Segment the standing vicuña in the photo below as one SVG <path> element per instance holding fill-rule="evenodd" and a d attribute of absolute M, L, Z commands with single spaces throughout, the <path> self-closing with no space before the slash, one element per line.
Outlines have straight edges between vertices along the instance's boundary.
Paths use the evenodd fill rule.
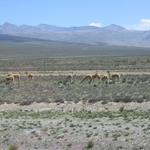
<path fill-rule="evenodd" d="M 27 75 L 28 80 L 32 80 L 33 78 L 33 74 L 28 72 L 24 73 Z"/>
<path fill-rule="evenodd" d="M 120 80 L 120 75 L 116 73 L 115 74 L 111 74 L 110 71 L 107 71 L 107 73 L 110 81 L 111 80 L 114 82 L 118 81 L 117 82 Z"/>
<path fill-rule="evenodd" d="M 100 77 L 98 74 L 98 73 L 93 74 L 95 75 L 89 75 L 85 76 L 85 78 L 83 78 L 82 82 L 81 80 L 81 83 L 87 80 L 90 82 L 88 82 L 89 84 L 96 79 L 98 79 L 99 81 Z"/>

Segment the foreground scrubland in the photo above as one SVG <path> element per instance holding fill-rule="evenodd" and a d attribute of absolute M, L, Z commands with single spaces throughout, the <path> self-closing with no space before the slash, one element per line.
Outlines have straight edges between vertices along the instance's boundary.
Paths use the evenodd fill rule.
<path fill-rule="evenodd" d="M 150 60 L 149 56 L 138 56 L 134 57 L 105 57 L 59 58 L 49 58 L 45 59 L 41 58 L 23 59 L 1 59 L 0 63 L 1 68 L 0 77 L 2 81 L 9 72 L 20 73 L 21 77 L 19 82 L 17 81 L 10 85 L 0 84 L 0 149 L 5 150 L 32 150 L 36 149 L 41 150 L 61 150 L 92 149 L 97 150 L 101 149 L 112 150 L 120 149 L 129 150 L 141 149 L 148 150 L 150 149 L 150 129 L 150 77 L 149 66 Z M 82 79 L 87 75 L 92 75 L 96 73 L 100 74 L 108 70 L 112 73 L 116 73 L 120 75 L 120 79 L 116 82 L 104 83 L 97 79 L 90 84 L 86 81 L 81 83 Z M 26 70 L 34 75 L 33 80 L 28 80 L 25 74 Z M 69 74 L 72 76 L 72 82 L 64 82 Z"/>

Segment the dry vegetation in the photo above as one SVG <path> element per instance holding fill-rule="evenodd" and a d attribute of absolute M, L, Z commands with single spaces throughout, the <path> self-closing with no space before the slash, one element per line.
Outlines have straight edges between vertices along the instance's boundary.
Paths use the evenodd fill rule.
<path fill-rule="evenodd" d="M 80 76 L 76 76 L 72 78 L 72 83 L 68 82 L 65 82 L 67 77 L 62 75 L 56 76 L 50 75 L 42 76 L 38 76 L 36 75 L 33 80 L 29 81 L 26 76 L 22 76 L 18 87 L 18 82 L 16 81 L 15 80 L 14 84 L 9 85 L 1 84 L 0 87 L 0 102 L 3 103 L 7 102 L 8 103 L 20 103 L 22 104 L 26 102 L 29 104 L 35 101 L 38 102 L 70 101 L 78 102 L 79 101 L 83 101 L 87 102 L 92 103 L 99 101 L 112 102 L 146 102 L 150 100 L 150 75 L 129 75 L 126 74 L 122 75 L 119 82 L 108 84 L 103 83 L 99 80 L 94 80 L 90 85 L 87 80 L 86 82 L 81 83 L 81 81 L 84 77 L 84 75 Z"/>
<path fill-rule="evenodd" d="M 107 59 L 107 60 L 100 57 L 85 58 L 65 59 L 61 58 L 45 59 L 46 63 L 40 63 L 44 59 L 16 60 L 0 60 L 3 67 L 3 72 L 0 72 L 0 80 L 2 81 L 10 70 L 16 73 L 20 70 L 20 81 L 14 81 L 13 84 L 7 84 L 1 81 L 0 88 L 0 120 L 0 149 L 5 150 L 32 150 L 36 149 L 41 150 L 65 150 L 69 149 L 76 150 L 92 149 L 96 150 L 103 149 L 119 150 L 122 149 L 126 150 L 141 149 L 146 150 L 150 149 L 150 141 L 149 143 L 150 133 L 149 131 L 150 127 L 150 76 L 149 69 L 150 58 L 146 56 L 132 58 L 128 57 L 115 57 Z M 101 82 L 98 77 L 89 84 L 88 80 L 81 83 L 86 75 L 92 75 L 96 73 L 100 74 L 105 71 L 109 70 L 113 73 L 118 73 L 120 77 L 119 81 L 106 83 Z M 25 74 L 26 70 L 29 66 L 34 68 L 39 67 L 36 71 L 30 70 L 33 75 L 33 79 L 29 80 Z M 21 66 L 22 70 L 16 68 Z M 70 71 L 71 66 L 74 71 Z M 88 70 L 92 68 L 94 70 Z"/>

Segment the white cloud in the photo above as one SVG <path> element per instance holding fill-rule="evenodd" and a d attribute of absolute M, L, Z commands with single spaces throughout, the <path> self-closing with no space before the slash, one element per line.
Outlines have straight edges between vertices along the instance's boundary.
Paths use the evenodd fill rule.
<path fill-rule="evenodd" d="M 93 22 L 89 24 L 90 26 L 101 27 L 102 27 L 102 24 L 99 22 Z"/>
<path fill-rule="evenodd" d="M 140 22 L 136 24 L 131 26 L 130 29 L 141 30 L 150 30 L 150 19 L 142 19 L 139 21 Z"/>
<path fill-rule="evenodd" d="M 149 30 L 150 28 L 150 19 L 141 19 L 140 23 L 139 24 L 139 28 L 142 30 Z"/>

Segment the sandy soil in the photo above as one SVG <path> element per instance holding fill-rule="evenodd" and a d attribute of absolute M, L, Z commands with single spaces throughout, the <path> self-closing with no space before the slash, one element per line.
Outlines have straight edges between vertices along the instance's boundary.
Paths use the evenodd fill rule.
<path fill-rule="evenodd" d="M 54 110 L 71 111 L 79 111 L 83 109 L 83 108 L 87 110 L 94 111 L 99 111 L 97 112 L 104 111 L 117 111 L 121 108 L 119 107 L 124 107 L 125 110 L 135 110 L 150 111 L 150 102 L 137 103 L 133 102 L 127 103 L 121 103 L 109 102 L 109 103 L 104 105 L 100 102 L 97 102 L 93 104 L 86 103 L 82 102 L 83 101 L 77 103 L 65 101 L 64 103 L 38 103 L 34 102 L 33 104 L 25 106 L 21 106 L 18 104 L 10 103 L 12 104 L 7 104 L 7 103 L 0 105 L 0 112 L 3 111 L 16 111 L 21 109 L 24 110 L 42 111 L 49 110 Z"/>
<path fill-rule="evenodd" d="M 83 75 L 88 75 L 95 74 L 96 72 L 100 74 L 105 74 L 107 70 L 74 70 L 76 71 L 72 70 L 68 70 L 66 71 L 29 71 L 35 76 L 48 76 L 53 75 L 51 76 L 68 75 L 78 75 L 76 76 Z M 111 71 L 114 73 L 118 73 L 124 75 L 150 75 L 150 72 L 148 71 L 142 72 L 144 71 L 135 70 L 137 71 L 133 70 L 135 71 L 127 70 L 115 70 Z M 0 72 L 0 75 L 3 76 L 7 73 L 5 72 Z M 21 75 L 24 76 L 25 76 L 25 72 L 20 72 Z M 13 71 L 15 72 L 13 73 L 18 73 L 18 72 Z"/>

